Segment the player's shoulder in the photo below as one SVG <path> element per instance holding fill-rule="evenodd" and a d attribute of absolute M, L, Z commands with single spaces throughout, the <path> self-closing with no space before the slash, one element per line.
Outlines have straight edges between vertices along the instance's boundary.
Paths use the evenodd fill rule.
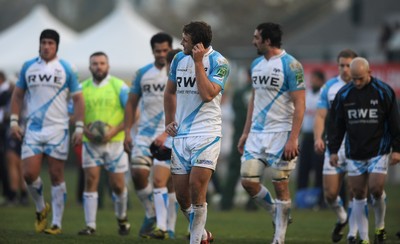
<path fill-rule="evenodd" d="M 383 81 L 375 77 L 371 77 L 371 83 L 376 85 L 373 86 L 373 87 L 378 90 L 388 95 L 391 100 L 395 94 L 394 90 L 393 89 L 390 85 Z"/>
<path fill-rule="evenodd" d="M 35 58 L 30 59 L 24 62 L 23 65 L 23 70 L 25 70 L 29 68 L 31 66 L 39 61 L 39 57 L 35 57 Z"/>
<path fill-rule="evenodd" d="M 339 84 L 340 80 L 339 81 L 338 77 L 332 77 L 332 78 L 325 82 L 325 83 L 322 88 L 323 89 L 327 90 L 329 89 L 333 86 L 337 84 Z"/>
<path fill-rule="evenodd" d="M 337 95 L 343 99 L 347 97 L 350 93 L 351 90 L 355 89 L 355 87 L 353 83 L 354 82 L 348 82 L 348 83 L 344 85 L 344 86 L 340 88 L 337 94 L 339 94 Z"/>
<path fill-rule="evenodd" d="M 262 61 L 265 60 L 264 55 L 263 57 L 262 55 L 258 57 L 253 60 L 251 64 L 251 69 L 252 69 L 258 64 Z"/>
<path fill-rule="evenodd" d="M 294 71 L 294 72 L 299 70 L 303 70 L 302 64 L 293 56 L 290 54 L 286 52 L 285 52 L 281 54 L 280 59 L 283 64 L 284 65 L 289 67 L 288 71 Z"/>

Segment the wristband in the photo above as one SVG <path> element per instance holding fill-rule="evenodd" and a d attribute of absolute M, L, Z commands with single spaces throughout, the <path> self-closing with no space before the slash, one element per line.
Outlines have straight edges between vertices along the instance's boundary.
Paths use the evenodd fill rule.
<path fill-rule="evenodd" d="M 19 119 L 19 116 L 16 114 L 11 114 L 10 119 L 10 121 L 17 121 L 18 123 Z"/>
<path fill-rule="evenodd" d="M 83 121 L 76 121 L 75 126 L 76 127 L 81 127 L 81 129 L 84 125 Z"/>
<path fill-rule="evenodd" d="M 19 126 L 18 120 L 11 120 L 10 123 L 10 128 L 17 127 Z"/>
<path fill-rule="evenodd" d="M 79 126 L 75 128 L 75 133 L 80 134 L 84 133 L 83 132 L 83 127 Z"/>

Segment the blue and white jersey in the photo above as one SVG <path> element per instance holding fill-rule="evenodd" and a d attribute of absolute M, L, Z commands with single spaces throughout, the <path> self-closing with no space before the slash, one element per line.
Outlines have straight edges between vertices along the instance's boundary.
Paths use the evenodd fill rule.
<path fill-rule="evenodd" d="M 168 78 L 166 68 L 165 66 L 160 70 L 152 63 L 138 70 L 133 79 L 130 93 L 136 94 L 140 99 L 140 116 L 137 136 L 144 136 L 154 138 L 165 131 L 165 119 L 163 101 L 164 103 L 164 92 Z"/>
<path fill-rule="evenodd" d="M 254 60 L 251 66 L 252 85 L 254 90 L 254 106 L 252 118 L 251 132 L 259 133 L 260 132 L 264 133 L 292 131 L 292 122 L 294 110 L 294 105 L 290 96 L 290 92 L 305 89 L 303 67 L 295 58 L 288 54 L 283 50 L 281 54 L 272 57 L 268 60 L 263 56 Z"/>
<path fill-rule="evenodd" d="M 207 77 L 212 82 L 218 84 L 221 88 L 221 92 L 209 102 L 203 102 L 199 94 L 198 88 L 196 83 L 195 66 L 192 56 L 186 55 L 182 52 L 178 53 L 172 62 L 170 70 L 169 79 L 177 85 L 176 95 L 177 103 L 175 119 L 178 124 L 178 132 L 175 138 L 194 136 L 222 136 L 221 131 L 221 109 L 220 104 L 223 90 L 226 82 L 229 75 L 230 69 L 228 62 L 220 53 L 214 50 L 210 46 L 209 51 L 203 56 L 203 63 Z"/>
<path fill-rule="evenodd" d="M 324 109 L 329 110 L 334 99 L 338 91 L 346 84 L 339 76 L 333 78 L 326 82 L 326 84 L 321 88 L 321 92 L 319 100 L 318 99 L 317 109 Z"/>
<path fill-rule="evenodd" d="M 42 132 L 49 128 L 53 129 L 68 129 L 69 116 L 68 115 L 68 105 L 69 95 L 81 92 L 76 73 L 72 69 L 70 65 L 66 61 L 57 58 L 47 63 L 39 57 L 37 57 L 24 63 L 18 80 L 16 86 L 26 91 L 25 95 L 27 104 L 27 131 Z"/>

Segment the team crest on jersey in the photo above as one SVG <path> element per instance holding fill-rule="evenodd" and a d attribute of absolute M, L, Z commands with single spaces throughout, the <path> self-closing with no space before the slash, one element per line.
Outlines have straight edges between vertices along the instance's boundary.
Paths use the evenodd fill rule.
<path fill-rule="evenodd" d="M 228 73 L 228 68 L 226 67 L 220 67 L 217 72 L 216 75 L 217 76 L 221 78 L 226 77 Z"/>

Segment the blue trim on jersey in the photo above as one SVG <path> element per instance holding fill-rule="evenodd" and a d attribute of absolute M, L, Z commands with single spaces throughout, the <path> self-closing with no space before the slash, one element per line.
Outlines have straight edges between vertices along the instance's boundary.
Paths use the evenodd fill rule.
<path fill-rule="evenodd" d="M 121 107 L 125 108 L 126 105 L 129 97 L 129 88 L 127 86 L 123 85 L 120 90 L 119 99 L 121 106 Z"/>
<path fill-rule="evenodd" d="M 64 83 L 64 84 L 55 95 L 53 98 L 52 98 L 46 103 L 39 108 L 34 112 L 28 116 L 27 120 L 31 120 L 30 125 L 29 123 L 28 129 L 32 131 L 41 131 L 43 126 L 44 119 L 47 111 L 53 102 L 61 92 L 67 88 L 67 82 Z"/>
<path fill-rule="evenodd" d="M 145 73 L 149 70 L 154 67 L 154 63 L 152 63 L 145 66 L 138 70 L 136 75 L 135 80 L 132 81 L 131 90 L 130 88 L 130 93 L 136 94 L 140 96 L 142 95 L 141 86 L 141 81 Z"/>
<path fill-rule="evenodd" d="M 332 86 L 340 81 L 338 78 L 339 77 L 335 77 L 326 82 L 326 84 L 321 88 L 321 92 L 320 97 L 317 104 L 317 109 L 329 109 L 331 105 L 329 101 L 328 94 L 328 93 Z"/>
<path fill-rule="evenodd" d="M 264 59 L 264 56 L 259 56 L 261 57 L 256 58 L 252 63 L 250 67 L 251 71 L 255 68 L 254 67 Z"/>
<path fill-rule="evenodd" d="M 81 91 L 81 86 L 79 85 L 78 78 L 75 72 L 74 73 L 69 63 L 62 59 L 59 60 L 60 63 L 63 67 L 66 73 L 66 83 L 68 83 L 68 87 L 71 93 L 74 93 L 78 91 Z"/>
<path fill-rule="evenodd" d="M 303 74 L 304 77 L 304 70 L 303 72 L 301 65 L 298 69 L 294 70 L 290 66 L 290 64 L 295 63 L 297 64 L 295 65 L 300 65 L 300 64 L 295 58 L 290 55 L 286 53 L 285 55 L 284 55 L 280 58 L 282 63 L 283 70 L 284 76 L 284 83 L 282 87 L 286 87 L 287 89 L 283 91 L 287 91 L 291 92 L 301 90 L 305 90 L 305 86 L 299 87 L 298 86 L 297 80 L 296 76 L 300 70 Z"/>
<path fill-rule="evenodd" d="M 168 79 L 176 83 L 176 70 L 179 62 L 186 56 L 182 50 L 181 52 L 177 53 L 174 58 L 171 64 L 170 71 L 168 77 Z"/>
<path fill-rule="evenodd" d="M 224 88 L 226 80 L 229 75 L 229 73 L 224 77 L 223 81 L 222 82 L 214 78 L 215 74 L 216 76 L 219 70 L 218 67 L 226 67 L 228 71 L 229 72 L 229 68 L 228 65 L 218 65 L 214 66 L 215 64 L 215 59 L 218 58 L 219 55 L 220 54 L 215 51 L 214 51 L 209 55 L 208 59 L 209 57 L 210 68 L 212 72 L 210 72 L 207 78 L 212 82 L 218 84 L 221 88 L 221 93 L 223 93 Z"/>
<path fill-rule="evenodd" d="M 260 112 L 255 118 L 254 121 L 254 125 L 251 130 L 258 131 L 263 131 L 266 119 L 267 119 L 267 114 L 276 100 L 283 94 L 284 90 L 283 85 L 280 90 L 276 95 L 272 101 L 263 109 Z"/>
<path fill-rule="evenodd" d="M 33 64 L 37 62 L 38 58 L 34 58 L 34 59 L 29 60 L 23 64 L 23 66 L 20 73 L 19 78 L 16 84 L 16 86 L 24 90 L 28 89 L 27 88 L 27 85 L 25 77 L 27 69 Z"/>
<path fill-rule="evenodd" d="M 186 117 L 178 127 L 178 132 L 177 136 L 184 136 L 189 134 L 191 129 L 192 124 L 194 120 L 201 108 L 204 104 L 204 102 L 201 102 L 199 106 L 195 109 L 194 110 L 190 115 Z"/>
<path fill-rule="evenodd" d="M 153 137 L 157 131 L 158 125 L 160 122 L 164 117 L 164 113 L 162 110 L 161 112 L 151 119 L 146 123 L 147 126 L 143 128 L 139 131 L 138 135 L 150 137 Z"/>

